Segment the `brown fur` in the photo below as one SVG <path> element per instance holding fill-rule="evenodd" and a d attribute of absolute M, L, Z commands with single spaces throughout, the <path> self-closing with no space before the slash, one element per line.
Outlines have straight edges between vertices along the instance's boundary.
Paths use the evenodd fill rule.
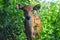
<path fill-rule="evenodd" d="M 25 18 L 25 22 L 24 21 L 25 25 L 25 28 L 26 34 L 28 38 L 28 40 L 34 40 L 35 36 L 38 35 L 39 32 L 42 28 L 41 22 L 39 16 L 30 10 L 33 10 L 32 7 L 28 6 L 25 7 L 26 11 L 27 12 L 23 12 L 25 13 L 25 17 L 27 16 L 30 16 L 30 20 L 28 20 Z M 35 30 L 35 26 L 37 26 L 36 28 Z M 30 35 L 30 36 L 29 37 L 29 35 Z"/>
<path fill-rule="evenodd" d="M 29 5 L 27 5 L 22 8 L 20 9 L 23 9 L 25 18 L 24 23 L 26 36 L 27 36 L 27 40 L 34 40 L 34 39 L 38 34 L 39 32 L 42 28 L 42 26 L 39 16 L 32 11 L 33 9 L 33 7 Z M 25 17 L 29 16 L 30 17 L 29 20 Z M 35 7 L 34 7 L 34 8 L 38 9 Z"/>

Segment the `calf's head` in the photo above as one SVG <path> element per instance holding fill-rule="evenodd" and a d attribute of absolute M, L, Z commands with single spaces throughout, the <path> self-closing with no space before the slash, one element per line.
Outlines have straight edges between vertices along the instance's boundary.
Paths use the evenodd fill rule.
<path fill-rule="evenodd" d="M 32 12 L 33 14 L 33 10 L 37 10 L 41 8 L 39 7 L 41 6 L 37 5 L 33 7 L 29 5 L 27 5 L 23 7 L 19 4 L 15 5 L 18 7 L 16 8 L 23 10 L 24 12 L 25 17 L 27 17 L 29 19 Z"/>

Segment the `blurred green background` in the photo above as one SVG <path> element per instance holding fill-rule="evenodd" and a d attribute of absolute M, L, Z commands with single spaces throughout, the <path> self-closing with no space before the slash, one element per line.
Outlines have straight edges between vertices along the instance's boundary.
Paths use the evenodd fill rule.
<path fill-rule="evenodd" d="M 43 29 L 44 30 L 40 31 L 40 36 L 41 40 L 60 40 L 60 15 L 59 17 L 60 13 L 60 1 L 58 0 L 55 2 L 44 2 L 46 1 L 41 2 L 41 0 L 0 0 L 0 40 L 25 40 L 26 38 L 26 36 L 24 32 L 25 28 L 24 30 L 24 13 L 23 15 L 24 12 L 23 11 L 16 8 L 16 3 L 23 5 L 22 6 L 26 5 L 30 5 L 34 6 L 38 4 L 42 5 L 40 6 L 42 7 L 38 10 L 34 12 L 37 12 L 40 16 L 40 17 L 42 24 Z M 37 40 L 37 39 L 38 38 L 34 39 Z M 51 0 L 53 1 L 55 0 Z"/>

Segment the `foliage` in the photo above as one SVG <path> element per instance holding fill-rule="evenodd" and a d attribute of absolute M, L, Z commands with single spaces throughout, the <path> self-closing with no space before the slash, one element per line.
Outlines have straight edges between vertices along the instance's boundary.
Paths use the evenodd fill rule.
<path fill-rule="evenodd" d="M 60 18 L 60 15 L 59 17 L 60 12 L 59 14 L 60 6 L 59 8 L 60 4 L 52 3 L 50 3 L 50 5 L 46 7 L 45 11 L 43 8 L 44 11 L 42 12 L 41 10 L 42 14 L 41 12 L 42 17 L 41 21 L 42 19 L 43 30 L 42 35 L 41 33 L 42 37 L 42 40 L 60 40 L 60 20 L 59 22 Z M 52 7 L 52 5 L 53 5 L 53 6 Z M 44 8 L 45 8 L 45 7 L 44 6 Z M 58 35 L 59 35 L 59 36 L 58 37 Z"/>
<path fill-rule="evenodd" d="M 36 4 L 40 4 L 41 5 L 41 9 L 35 12 L 38 12 L 40 16 L 41 22 L 42 20 L 42 25 L 43 29 L 40 33 L 40 34 L 39 38 L 40 36 L 42 40 L 60 40 L 60 15 L 59 17 L 60 13 L 60 4 L 51 2 L 52 3 L 44 3 L 36 1 L 32 0 L 34 1 L 30 0 L 0 0 L 0 40 L 25 40 L 26 38 L 26 36 L 24 32 L 25 28 L 24 30 L 24 22 L 23 24 L 24 16 L 23 11 L 16 8 L 16 3 L 18 3 L 22 5 L 22 6 L 26 5 L 30 5 L 35 6 Z M 37 39 L 36 38 L 36 40 L 37 40 Z"/>

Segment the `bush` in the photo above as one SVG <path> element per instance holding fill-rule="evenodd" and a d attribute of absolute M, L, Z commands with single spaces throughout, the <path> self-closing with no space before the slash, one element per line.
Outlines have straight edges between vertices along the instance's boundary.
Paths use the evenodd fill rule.
<path fill-rule="evenodd" d="M 22 0 L 24 1 L 20 0 L 0 0 L 0 40 L 25 40 L 26 38 L 26 36 L 24 32 L 25 28 L 24 30 L 24 22 L 23 24 L 24 18 L 23 11 L 22 10 L 18 10 L 16 7 L 16 3 L 18 3 L 22 5 L 22 6 L 27 5 L 28 5 L 28 4 L 33 6 L 37 4 L 40 4 L 41 5 L 41 9 L 37 11 L 40 15 L 40 20 L 41 18 L 43 30 L 40 32 L 40 36 L 42 40 L 60 40 L 60 15 L 59 17 L 60 13 L 60 4 L 51 2 L 52 3 L 44 3 L 40 2 L 42 3 L 36 1 L 28 0 Z M 36 40 L 37 40 L 37 39 L 36 38 Z"/>

